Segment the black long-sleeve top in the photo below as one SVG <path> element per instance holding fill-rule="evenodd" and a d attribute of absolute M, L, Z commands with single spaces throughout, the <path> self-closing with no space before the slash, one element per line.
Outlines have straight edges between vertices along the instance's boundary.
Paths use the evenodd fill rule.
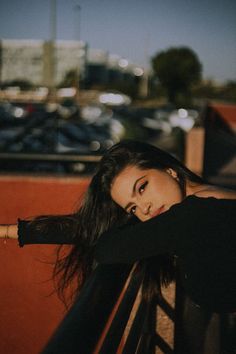
<path fill-rule="evenodd" d="M 181 266 L 183 277 L 183 284 L 189 296 L 198 304 L 214 311 L 236 311 L 236 200 L 208 198 L 199 198 L 195 196 L 189 196 L 182 202 L 173 206 L 166 212 L 150 220 L 109 230 L 100 237 L 95 252 L 95 257 L 99 263 L 132 263 L 142 259 L 168 253 L 177 256 Z M 36 243 L 60 243 L 73 244 L 73 232 L 76 222 L 72 216 L 64 216 L 55 221 L 55 226 L 50 229 L 41 230 L 32 222 L 19 221 L 19 241 L 20 245 Z"/>
<path fill-rule="evenodd" d="M 141 259 L 156 256 L 163 253 L 168 253 L 178 257 L 182 271 L 184 287 L 189 296 L 198 304 L 214 311 L 236 311 L 236 200 L 208 198 L 199 198 L 195 196 L 189 196 L 181 203 L 173 206 L 166 212 L 150 220 L 133 225 L 121 227 L 115 230 L 111 230 L 103 234 L 97 245 L 95 256 L 100 263 L 132 263 Z"/>
<path fill-rule="evenodd" d="M 29 220 L 22 220 L 18 219 L 18 238 L 19 246 L 22 247 L 25 245 L 34 244 L 66 244 L 71 245 L 75 243 L 74 238 L 78 221 L 77 216 L 73 215 L 63 215 L 44 217 L 40 217 L 35 219 Z"/>

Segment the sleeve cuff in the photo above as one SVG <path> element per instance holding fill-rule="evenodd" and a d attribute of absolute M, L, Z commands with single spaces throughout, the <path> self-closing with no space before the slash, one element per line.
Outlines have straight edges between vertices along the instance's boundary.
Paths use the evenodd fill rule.
<path fill-rule="evenodd" d="M 23 247 L 25 244 L 25 240 L 27 233 L 27 227 L 26 227 L 28 223 L 28 222 L 24 220 L 18 219 L 18 241 L 19 247 Z"/>

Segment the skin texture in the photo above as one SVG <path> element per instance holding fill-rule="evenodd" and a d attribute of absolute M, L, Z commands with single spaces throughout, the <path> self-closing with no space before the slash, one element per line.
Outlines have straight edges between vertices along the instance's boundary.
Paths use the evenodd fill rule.
<path fill-rule="evenodd" d="M 115 202 L 129 213 L 134 214 L 142 221 L 145 221 L 166 211 L 173 205 L 179 203 L 183 200 L 183 196 L 180 187 L 179 187 L 177 174 L 173 169 L 169 168 L 163 171 L 155 169 L 140 169 L 137 167 L 132 165 L 127 167 L 117 176 L 116 176 L 111 187 L 111 197 Z M 195 195 L 202 198 L 213 197 L 220 199 L 236 199 L 236 192 L 234 191 L 204 184 L 196 184 L 186 179 L 186 187 L 185 194 L 186 196 Z"/>
<path fill-rule="evenodd" d="M 156 169 L 150 169 L 142 170 L 135 166 L 127 166 L 114 180 L 111 189 L 111 195 L 113 200 L 129 213 L 135 214 L 141 221 L 145 221 L 166 211 L 173 205 L 182 201 L 183 197 L 178 182 L 178 178 L 176 172 L 170 168 L 165 171 L 161 171 Z"/>

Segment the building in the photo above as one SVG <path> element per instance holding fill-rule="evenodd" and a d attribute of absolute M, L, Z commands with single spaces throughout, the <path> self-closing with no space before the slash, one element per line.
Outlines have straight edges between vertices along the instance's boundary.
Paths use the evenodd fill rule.
<path fill-rule="evenodd" d="M 88 50 L 87 60 L 86 75 L 86 87 L 89 88 L 94 85 L 103 85 L 107 84 L 108 80 L 107 70 L 108 56 L 108 52 L 100 49 L 96 49 L 90 48 Z"/>
<path fill-rule="evenodd" d="M 85 74 L 85 71 L 87 59 L 87 46 L 84 42 L 80 41 L 70 41 L 60 40 L 56 42 L 55 65 L 56 66 L 55 70 L 56 76 L 56 84 L 59 84 L 64 78 L 67 72 L 71 70 L 75 70 L 79 77 L 83 78 Z"/>
<path fill-rule="evenodd" d="M 77 71 L 78 75 L 83 76 L 85 72 L 87 45 L 81 41 L 56 41 L 55 45 L 52 41 L 32 40 L 4 40 L 6 39 L 0 41 L 0 79 L 1 83 L 8 82 L 15 80 L 26 80 L 37 86 L 50 86 L 58 85 L 64 78 L 67 73 L 72 70 Z"/>
<path fill-rule="evenodd" d="M 108 86 L 119 89 L 126 88 L 130 86 L 141 87 L 145 77 L 143 68 L 122 57 L 112 54 L 100 49 L 89 48 L 85 42 L 80 41 L 58 40 L 54 42 L 50 41 L 36 40 L 16 40 L 2 39 L 0 42 L 0 83 L 3 85 L 18 80 L 28 81 L 36 86 L 54 87 L 61 84 L 68 73 L 72 71 L 77 73 L 78 84 L 82 81 L 85 88 L 90 89 L 97 86 L 103 87 Z"/>
<path fill-rule="evenodd" d="M 44 50 L 44 42 L 40 40 L 1 40 L 0 45 L 0 54 L 1 58 L 0 61 L 1 65 L 0 70 L 0 81 L 3 82 L 17 80 L 28 80 L 36 85 L 43 85 L 43 74 L 44 70 L 43 66 Z"/>

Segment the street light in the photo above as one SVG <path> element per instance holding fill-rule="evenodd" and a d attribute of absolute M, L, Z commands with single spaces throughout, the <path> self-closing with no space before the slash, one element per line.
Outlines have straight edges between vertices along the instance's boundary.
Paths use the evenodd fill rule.
<path fill-rule="evenodd" d="M 77 92 L 79 91 L 80 79 L 80 68 L 81 62 L 80 49 L 80 45 L 81 27 L 81 7 L 78 3 L 74 6 L 75 12 L 75 38 L 78 42 L 79 54 L 78 63 L 76 72 L 77 74 Z"/>
<path fill-rule="evenodd" d="M 57 0 L 51 0 L 50 3 L 50 33 L 48 45 L 47 54 L 46 53 L 47 58 L 48 76 L 49 74 L 48 81 L 48 85 L 50 88 L 51 93 L 55 90 L 56 78 L 56 35 L 57 29 L 56 25 L 57 11 Z"/>
<path fill-rule="evenodd" d="M 80 41 L 81 31 L 81 6 L 78 4 L 76 4 L 74 8 L 75 10 L 75 39 L 79 41 Z"/>
<path fill-rule="evenodd" d="M 57 0 L 51 0 L 50 7 L 50 40 L 53 42 L 55 42 L 56 38 L 57 27 L 56 25 L 57 5 Z"/>

